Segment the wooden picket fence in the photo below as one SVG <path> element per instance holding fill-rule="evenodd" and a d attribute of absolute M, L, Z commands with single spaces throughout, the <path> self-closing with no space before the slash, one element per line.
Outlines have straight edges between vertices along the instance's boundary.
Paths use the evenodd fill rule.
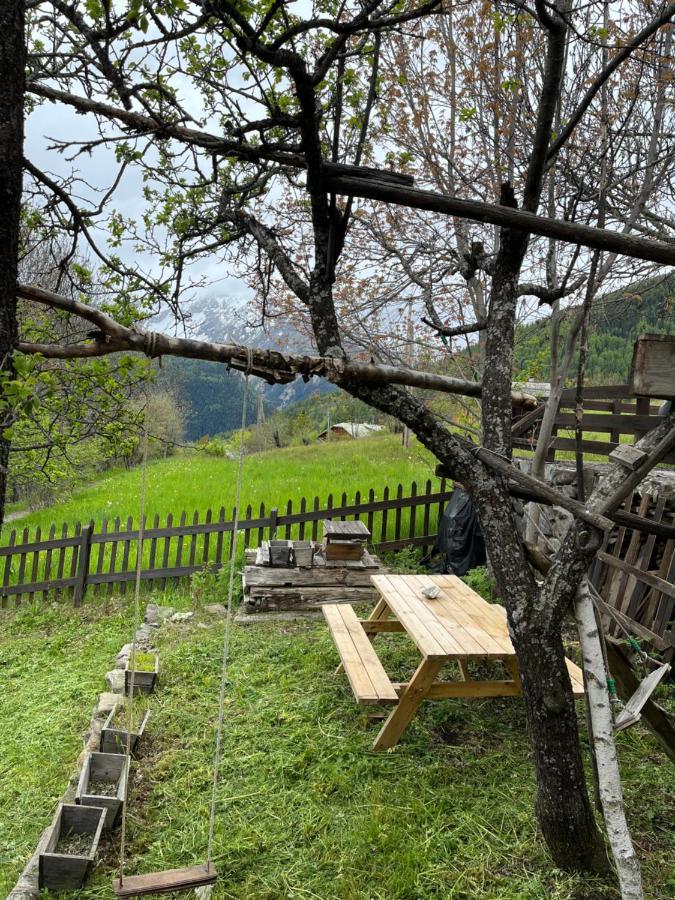
<path fill-rule="evenodd" d="M 662 421 L 658 415 L 660 402 L 650 402 L 650 398 L 630 396 L 628 385 L 587 387 L 583 392 L 584 406 L 582 425 L 584 432 L 607 433 L 607 441 L 584 437 L 582 444 L 583 453 L 606 457 L 619 444 L 621 436 L 627 434 L 636 440 Z M 563 391 L 556 417 L 548 455 L 548 461 L 554 460 L 558 451 L 574 452 L 576 447 L 575 439 L 572 433 L 575 427 L 575 389 L 570 388 Z M 512 431 L 514 448 L 534 450 L 544 407 L 543 403 L 533 410 L 514 420 Z M 675 464 L 675 453 L 671 453 L 663 462 Z"/>
<path fill-rule="evenodd" d="M 119 517 L 111 521 L 104 520 L 98 530 L 93 523 L 76 523 L 72 529 L 65 523 L 59 531 L 53 524 L 45 540 L 39 527 L 32 535 L 27 528 L 19 533 L 12 531 L 6 546 L 0 547 L 0 571 L 2 575 L 0 607 L 7 608 L 11 596 L 15 604 L 52 594 L 71 599 L 75 606 L 81 605 L 88 587 L 96 593 L 124 593 L 135 578 L 140 530 L 130 516 L 124 524 Z M 365 500 L 358 491 L 350 503 L 345 492 L 336 504 L 331 493 L 323 503 L 316 496 L 311 503 L 304 497 L 296 504 L 289 499 L 283 511 L 260 504 L 257 516 L 249 504 L 238 523 L 238 533 L 243 533 L 244 546 L 257 545 L 270 537 L 318 540 L 320 521 L 327 518 L 364 520 L 373 537 L 373 543 L 379 551 L 432 544 L 436 535 L 437 523 L 452 492 L 447 488 L 445 478 L 433 484 L 429 479 L 420 494 L 414 481 L 406 493 L 400 483 L 394 492 L 385 486 L 380 500 L 371 488 Z M 205 568 L 218 569 L 229 556 L 235 537 L 234 526 L 235 514 L 228 515 L 222 506 L 215 517 L 209 508 L 201 520 L 198 510 L 189 518 L 185 510 L 176 518 L 170 513 L 162 525 L 158 514 L 144 524 L 141 578 L 150 588 L 160 590 Z"/>

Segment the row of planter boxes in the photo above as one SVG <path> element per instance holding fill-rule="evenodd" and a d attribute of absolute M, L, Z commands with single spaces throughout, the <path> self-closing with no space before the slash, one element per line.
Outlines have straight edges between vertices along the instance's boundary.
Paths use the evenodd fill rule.
<path fill-rule="evenodd" d="M 86 755 L 75 797 L 75 804 L 60 803 L 51 826 L 51 832 L 45 851 L 39 857 L 39 887 L 53 890 L 78 889 L 82 887 L 92 867 L 102 832 L 112 830 L 118 822 L 126 798 L 129 769 L 129 757 L 116 753 L 91 752 Z"/>
<path fill-rule="evenodd" d="M 102 833 L 113 829 L 119 821 L 126 799 L 131 757 L 126 755 L 128 746 L 130 755 L 135 752 L 149 717 L 149 712 L 145 713 L 140 726 L 129 734 L 127 730 L 115 726 L 115 718 L 120 704 L 116 704 L 107 717 L 101 733 L 100 752 L 86 753 L 75 796 L 75 804 L 60 803 L 53 819 L 47 844 L 39 859 L 39 888 L 53 890 L 76 890 L 83 886 L 91 870 Z M 158 655 L 155 654 L 154 671 L 136 671 L 133 678 L 134 692 L 152 693 L 156 685 L 159 669 Z M 131 688 L 131 672 L 127 667 L 125 674 L 125 685 L 128 694 Z"/>

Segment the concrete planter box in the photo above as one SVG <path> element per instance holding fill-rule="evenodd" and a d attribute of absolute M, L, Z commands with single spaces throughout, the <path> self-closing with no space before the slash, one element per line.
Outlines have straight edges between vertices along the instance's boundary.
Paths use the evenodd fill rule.
<path fill-rule="evenodd" d="M 124 727 L 113 726 L 112 722 L 115 716 L 117 705 L 109 714 L 102 728 L 100 748 L 102 753 L 119 754 L 126 754 L 127 748 L 127 731 Z M 146 726 L 150 714 L 148 710 L 145 715 L 140 725 L 137 730 L 131 732 L 129 746 L 130 753 L 134 753 Z"/>
<path fill-rule="evenodd" d="M 136 670 L 133 680 L 134 684 L 134 693 L 142 693 L 151 694 L 155 689 L 159 672 L 159 655 L 154 653 L 154 671 L 142 671 Z M 125 667 L 125 690 L 128 695 L 131 689 L 132 674 L 131 667 L 131 660 L 130 658 Z"/>
<path fill-rule="evenodd" d="M 39 887 L 54 890 L 77 890 L 83 886 L 92 866 L 104 825 L 106 812 L 104 808 L 64 804 L 59 804 L 51 828 L 51 832 L 45 850 L 39 857 Z M 76 852 L 67 852 L 68 843 L 75 841 L 78 846 Z"/>
<path fill-rule="evenodd" d="M 122 754 L 93 752 L 87 754 L 80 777 L 75 797 L 76 804 L 106 809 L 105 830 L 111 830 L 115 826 L 125 802 L 129 770 L 129 758 Z M 109 789 L 101 792 L 102 782 Z"/>

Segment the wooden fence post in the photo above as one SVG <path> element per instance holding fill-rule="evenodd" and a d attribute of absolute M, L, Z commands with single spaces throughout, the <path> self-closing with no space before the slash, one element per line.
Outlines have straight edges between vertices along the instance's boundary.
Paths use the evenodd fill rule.
<path fill-rule="evenodd" d="M 273 507 L 270 511 L 269 538 L 272 541 L 275 537 L 277 527 L 278 509 Z"/>
<path fill-rule="evenodd" d="M 78 607 L 82 604 L 86 589 L 91 547 L 92 525 L 82 527 L 79 549 L 77 576 L 77 580 L 74 587 L 73 602 L 74 606 Z"/>

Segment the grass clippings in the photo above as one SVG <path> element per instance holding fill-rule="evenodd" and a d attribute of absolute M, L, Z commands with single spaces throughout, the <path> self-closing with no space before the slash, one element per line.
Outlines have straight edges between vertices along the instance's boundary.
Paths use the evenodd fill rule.
<path fill-rule="evenodd" d="M 369 748 L 381 723 L 370 722 L 367 709 L 356 706 L 345 678 L 332 676 L 338 656 L 323 623 L 307 622 L 234 627 L 232 631 L 213 857 L 220 876 L 211 900 L 278 900 L 283 897 L 328 900 L 619 900 L 616 882 L 565 873 L 553 867 L 533 816 L 535 786 L 522 704 L 517 698 L 425 703 L 394 751 L 375 754 Z M 10 889 L 49 819 L 79 750 L 91 700 L 120 642 L 122 616 L 118 610 L 106 619 L 92 602 L 84 610 L 12 622 L 0 632 L 0 672 L 11 673 L 12 687 L 0 709 L 3 758 L 0 775 L 0 891 Z M 128 875 L 190 865 L 205 859 L 224 622 L 208 628 L 163 629 L 159 635 L 164 675 L 161 692 L 153 696 L 147 743 L 132 769 L 127 838 Z M 640 723 L 617 737 L 629 823 L 642 864 L 646 898 L 664 900 L 673 894 L 675 770 Z M 376 645 L 388 672 L 398 680 L 414 669 L 418 655 L 401 635 L 380 635 Z M 102 855 L 80 900 L 110 900 L 117 854 Z M 587 748 L 582 703 L 578 704 L 580 732 Z M 80 653 L 71 653 L 76 633 L 82 634 Z"/>
<path fill-rule="evenodd" d="M 78 832 L 70 828 L 60 834 L 56 847 L 55 852 L 59 854 L 75 856 L 88 856 L 92 847 L 92 836 L 87 833 Z"/>

